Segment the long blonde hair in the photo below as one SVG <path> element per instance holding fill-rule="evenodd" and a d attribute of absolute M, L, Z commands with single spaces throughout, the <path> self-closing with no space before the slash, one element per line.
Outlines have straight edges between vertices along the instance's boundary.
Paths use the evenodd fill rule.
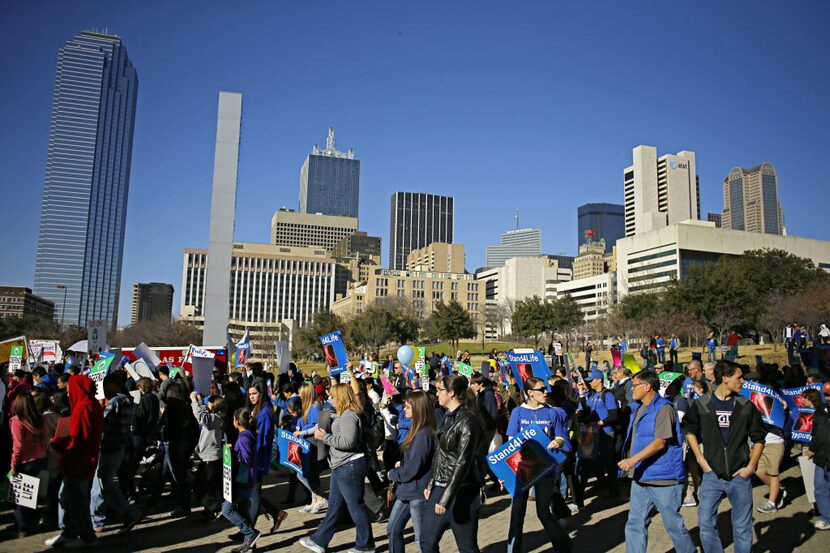
<path fill-rule="evenodd" d="M 302 419 L 304 423 L 307 423 L 309 414 L 311 407 L 317 404 L 317 396 L 313 385 L 306 383 L 300 389 Z"/>
<path fill-rule="evenodd" d="M 360 405 L 350 385 L 343 383 L 339 383 L 331 387 L 330 392 L 330 397 L 333 399 L 335 408 L 338 415 L 342 414 L 345 410 L 350 410 L 358 414 L 362 412 Z"/>

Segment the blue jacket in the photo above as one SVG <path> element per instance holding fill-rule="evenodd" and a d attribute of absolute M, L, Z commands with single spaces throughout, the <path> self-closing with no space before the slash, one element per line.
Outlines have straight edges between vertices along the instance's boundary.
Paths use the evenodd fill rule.
<path fill-rule="evenodd" d="M 259 475 L 265 475 L 269 473 L 271 464 L 273 444 L 275 433 L 274 412 L 266 406 L 263 406 L 260 411 L 257 417 L 256 444 L 256 465 Z"/>
<path fill-rule="evenodd" d="M 233 484 L 234 497 L 241 497 L 246 498 L 250 497 L 254 486 L 257 480 L 257 470 L 253 463 L 256 459 L 256 436 L 250 431 L 244 429 L 239 435 L 233 449 L 234 455 L 235 466 L 232 474 L 234 479 Z M 247 483 L 243 484 L 237 481 L 237 477 L 240 469 L 244 470 L 241 464 L 247 465 L 248 474 Z"/>
<path fill-rule="evenodd" d="M 412 420 L 407 417 L 401 404 L 395 406 L 395 408 L 398 413 L 398 429 L 397 442 L 400 446 L 406 438 L 412 426 Z"/>
<path fill-rule="evenodd" d="M 678 442 L 668 445 L 660 452 L 642 461 L 635 465 L 633 479 L 638 482 L 647 482 L 661 480 L 675 480 L 682 483 L 686 478 L 686 470 L 684 465 L 682 448 L 679 442 L 682 438 L 679 420 L 675 420 L 675 431 Z M 632 455 L 636 454 L 643 449 L 654 440 L 654 432 L 657 413 L 665 405 L 672 405 L 670 401 L 658 394 L 651 403 L 643 407 L 640 402 L 633 402 L 631 406 L 631 415 L 625 445 L 629 443 L 634 432 L 634 441 L 631 448 Z M 636 429 L 632 428 L 637 413 L 640 408 L 644 407 L 645 411 L 638 422 Z"/>
<path fill-rule="evenodd" d="M 397 497 L 402 500 L 414 500 L 423 499 L 424 491 L 427 487 L 431 476 L 431 469 L 433 457 L 436 447 L 436 438 L 434 432 L 428 428 L 423 428 L 414 436 L 409 448 L 404 454 L 400 466 L 389 470 L 388 477 L 391 482 L 397 482 L 399 485 L 395 492 Z"/>

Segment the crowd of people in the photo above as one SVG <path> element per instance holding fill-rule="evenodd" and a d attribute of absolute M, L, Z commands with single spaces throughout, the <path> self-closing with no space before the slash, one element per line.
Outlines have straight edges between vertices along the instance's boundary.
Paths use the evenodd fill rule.
<path fill-rule="evenodd" d="M 254 550 L 262 534 L 278 532 L 299 492 L 308 498 L 300 512 L 320 517 L 316 531 L 296 542 L 308 550 L 323 553 L 345 520 L 355 530 L 353 553 L 376 551 L 372 523 L 386 522 L 389 552 L 404 552 L 406 527 L 411 524 L 416 542 L 410 549 L 433 553 L 449 529 L 459 552 L 478 552 L 479 512 L 489 497 L 504 491 L 486 456 L 533 425 L 543 428 L 552 449 L 566 459 L 512 496 L 506 546 L 508 552 L 523 552 L 523 524 L 530 501 L 554 551 L 571 552 L 570 521 L 592 495 L 630 502 L 624 537 L 627 552 L 646 552 L 651 518 L 659 511 L 668 536 L 679 553 L 697 550 L 680 512 L 697 506 L 700 543 L 706 553 L 722 552 L 716 514 L 724 498 L 730 502 L 734 550 L 741 553 L 753 547 L 753 513 L 774 514 L 788 499 L 778 476 L 787 447 L 793 446 L 782 429 L 764 423 L 756 406 L 740 393 L 746 379 L 778 388 L 820 384 L 804 392 L 805 404 L 815 408 L 811 440 L 803 452 L 814 464 L 816 530 L 830 530 L 830 385 L 824 372 L 806 372 L 799 366 L 693 360 L 682 368 L 677 362 L 678 337 L 654 337 L 654 350 L 642 351 L 644 368 L 634 374 L 622 364 L 588 362 L 586 368 L 569 365 L 561 343 L 551 344 L 550 377 L 518 380 L 500 352 L 494 351 L 471 377 L 458 373 L 460 364 L 471 365 L 469 351 L 453 359 L 433 353 L 417 374 L 391 357 L 379 364 L 373 356 L 335 376 L 305 373 L 295 365 L 275 375 L 255 361 L 236 371 L 214 370 L 208 396 L 196 393 L 189 373 L 160 365 L 152 378 L 135 378 L 117 363 L 99 384 L 88 376 L 91 362 L 0 372 L 0 470 L 39 478 L 42 490 L 39 510 L 15 505 L 15 523 L 2 539 L 14 539 L 47 528 L 60 529 L 45 545 L 66 548 L 94 547 L 108 525 L 124 535 L 163 505 L 172 505 L 171 517 L 198 516 L 209 522 L 225 519 L 236 528 L 234 553 Z M 302 471 L 280 468 L 277 433 L 282 430 L 310 445 L 297 461 Z M 274 471 L 270 479 L 287 479 L 287 495 L 279 502 L 263 493 L 263 480 Z M 753 477 L 769 488 L 765 503 L 753 506 Z M 661 372 L 682 371 L 685 376 L 661 387 Z M 230 491 L 223 469 L 226 456 L 231 455 Z M 629 346 L 620 338 L 611 349 Z M 260 516 L 268 520 L 267 527 L 256 524 Z"/>

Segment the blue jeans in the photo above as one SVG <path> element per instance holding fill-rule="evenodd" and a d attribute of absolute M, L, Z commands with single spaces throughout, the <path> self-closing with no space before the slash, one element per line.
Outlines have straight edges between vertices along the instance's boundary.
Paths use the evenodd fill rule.
<path fill-rule="evenodd" d="M 407 522 L 412 519 L 416 545 L 419 542 L 421 526 L 424 510 L 425 500 L 421 499 L 417 500 L 405 500 L 397 499 L 391 511 L 387 525 L 387 532 L 389 536 L 389 553 L 402 553 L 405 551 L 403 535 Z"/>
<path fill-rule="evenodd" d="M 440 540 L 447 529 L 451 529 L 455 538 L 458 553 L 479 553 L 477 538 L 479 512 L 481 505 L 480 491 L 477 485 L 462 486 L 458 491 L 455 498 L 450 501 L 444 514 L 440 515 L 435 513 L 435 506 L 442 498 L 445 488 L 440 486 L 434 487 L 424 507 L 424 512 L 421 526 L 420 547 L 422 553 L 438 553 Z"/>
<path fill-rule="evenodd" d="M 536 501 L 536 512 L 555 551 L 569 553 L 572 548 L 572 542 L 566 531 L 561 527 L 554 514 L 554 496 L 559 494 L 559 490 L 555 488 L 557 480 L 555 474 L 550 474 L 538 481 L 534 486 Z M 523 552 L 523 525 L 527 508 L 528 493 L 517 492 L 512 502 L 507 545 L 507 553 Z"/>
<path fill-rule="evenodd" d="M 738 476 L 728 481 L 720 479 L 712 472 L 704 472 L 698 493 L 699 505 L 699 523 L 701 543 L 705 553 L 722 553 L 723 549 L 716 525 L 718 507 L 724 498 L 728 498 L 731 505 L 731 519 L 733 531 L 733 541 L 735 553 L 750 553 L 753 539 L 752 496 L 752 485 L 750 480 Z"/>
<path fill-rule="evenodd" d="M 255 531 L 248 519 L 243 513 L 246 509 L 241 505 L 237 505 L 228 501 L 224 501 L 221 510 L 224 517 L 241 531 L 246 539 L 249 540 L 254 537 Z"/>
<path fill-rule="evenodd" d="M 94 541 L 96 537 L 93 530 L 90 512 L 89 480 L 64 476 L 59 493 L 58 521 L 62 536 L 68 539 L 80 538 L 86 541 Z"/>
<path fill-rule="evenodd" d="M 347 511 L 355 525 L 356 531 L 355 548 L 361 550 L 374 550 L 374 541 L 367 508 L 364 502 L 364 481 L 366 474 L 366 459 L 362 457 L 337 467 L 331 471 L 331 481 L 329 493 L 329 506 L 325 517 L 316 531 L 311 537 L 312 541 L 325 549 L 332 539 L 342 511 Z"/>
<path fill-rule="evenodd" d="M 90 510 L 91 519 L 95 528 L 101 528 L 105 525 L 108 512 L 111 516 L 120 517 L 125 522 L 137 514 L 136 510 L 130 506 L 123 494 L 121 488 L 115 482 L 115 477 L 119 470 L 124 459 L 124 448 L 113 451 L 100 453 L 97 469 L 92 482 Z"/>
<path fill-rule="evenodd" d="M 714 362 L 717 360 L 716 357 L 716 351 L 715 347 L 709 347 L 707 351 L 708 353 L 708 357 L 707 361 L 710 362 Z"/>
<path fill-rule="evenodd" d="M 685 526 L 683 519 L 679 512 L 681 507 L 683 484 L 679 484 L 667 486 L 644 486 L 632 480 L 628 517 L 625 530 L 626 553 L 646 553 L 648 541 L 648 528 L 652 520 L 651 510 L 655 507 L 661 514 L 664 526 L 672 542 L 677 553 L 694 553 L 696 549 Z"/>
<path fill-rule="evenodd" d="M 819 511 L 821 520 L 830 524 L 830 469 L 815 465 L 815 475 L 814 479 L 816 504 Z"/>

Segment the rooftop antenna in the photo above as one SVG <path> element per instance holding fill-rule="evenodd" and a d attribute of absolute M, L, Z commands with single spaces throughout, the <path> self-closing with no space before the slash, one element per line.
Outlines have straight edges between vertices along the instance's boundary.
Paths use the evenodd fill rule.
<path fill-rule="evenodd" d="M 335 149 L 335 132 L 333 127 L 328 128 L 327 146 L 327 150 L 330 151 L 334 151 Z"/>
<path fill-rule="evenodd" d="M 516 230 L 519 230 L 519 211 L 517 208 L 515 211 L 515 218 Z"/>

